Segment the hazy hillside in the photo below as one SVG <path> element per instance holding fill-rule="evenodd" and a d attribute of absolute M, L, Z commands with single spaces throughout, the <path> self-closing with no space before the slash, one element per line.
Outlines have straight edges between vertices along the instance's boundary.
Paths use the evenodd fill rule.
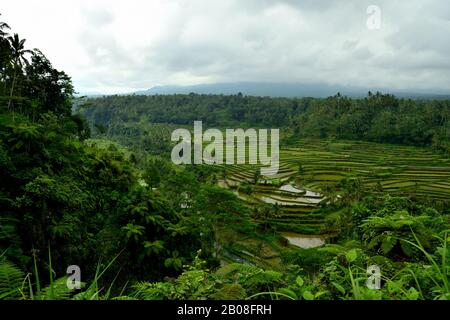
<path fill-rule="evenodd" d="M 308 97 L 323 98 L 334 95 L 338 92 L 344 95 L 354 98 L 361 98 L 366 96 L 369 91 L 376 92 L 374 91 L 388 92 L 396 95 L 397 97 L 408 98 L 445 99 L 450 98 L 450 93 L 436 92 L 425 92 L 422 90 L 410 90 L 406 91 L 398 90 L 391 90 L 387 88 L 377 88 L 349 87 L 319 83 L 288 83 L 266 82 L 236 82 L 234 83 L 225 83 L 203 84 L 184 86 L 156 86 L 146 90 L 134 92 L 137 94 L 151 95 L 160 94 L 187 94 L 192 92 L 199 94 L 220 94 L 227 95 L 236 94 L 240 92 L 244 95 L 253 96 L 288 97 Z"/>

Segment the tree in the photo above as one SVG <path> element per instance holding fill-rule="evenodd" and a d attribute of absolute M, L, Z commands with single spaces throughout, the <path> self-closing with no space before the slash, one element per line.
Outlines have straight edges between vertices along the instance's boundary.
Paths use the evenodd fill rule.
<path fill-rule="evenodd" d="M 0 37 L 3 37 L 9 34 L 5 32 L 2 30 L 6 29 L 10 29 L 9 25 L 6 23 L 0 21 Z M 1 13 L 0 15 L 1 17 Z"/>
<path fill-rule="evenodd" d="M 6 73 L 7 67 L 9 63 L 11 53 L 10 44 L 6 37 L 9 34 L 3 30 L 9 29 L 9 27 L 5 22 L 0 22 L 0 85 L 1 83 L 0 90 L 0 96 L 6 96 L 6 78 L 7 80 Z"/>
<path fill-rule="evenodd" d="M 267 204 L 262 205 L 256 208 L 255 217 L 258 220 L 262 221 L 262 223 L 264 231 L 267 231 L 269 226 L 269 222 L 273 219 L 277 218 L 280 210 L 278 205 L 277 204 L 273 205 Z"/>
<path fill-rule="evenodd" d="M 62 71 L 55 70 L 51 63 L 40 50 L 36 49 L 32 51 L 31 62 L 26 65 L 25 72 L 26 70 L 28 84 L 25 88 L 25 95 L 37 105 L 29 112 L 34 118 L 37 114 L 41 114 L 49 111 L 61 116 L 67 117 L 72 115 L 72 101 L 74 90 L 70 77 Z"/>
<path fill-rule="evenodd" d="M 246 221 L 247 216 L 246 211 L 237 197 L 231 192 L 218 187 L 204 186 L 206 187 L 202 187 L 194 202 L 194 212 L 199 213 L 192 217 L 197 219 L 199 225 L 203 227 L 202 233 L 208 233 L 213 236 L 214 241 L 215 255 L 218 256 L 219 230 L 227 226 L 235 226 Z"/>
<path fill-rule="evenodd" d="M 8 40 L 11 46 L 12 52 L 11 60 L 13 67 L 13 75 L 8 104 L 8 109 L 10 109 L 13 98 L 13 95 L 17 80 L 18 74 L 21 71 L 24 64 L 29 64 L 25 57 L 25 54 L 33 52 L 25 49 L 24 45 L 26 40 L 24 39 L 20 39 L 17 33 L 12 36 L 8 37 Z"/>
<path fill-rule="evenodd" d="M 160 183 L 161 179 L 160 170 L 155 161 L 149 161 L 146 166 L 145 169 L 143 176 L 144 179 L 151 189 L 158 187 Z"/>

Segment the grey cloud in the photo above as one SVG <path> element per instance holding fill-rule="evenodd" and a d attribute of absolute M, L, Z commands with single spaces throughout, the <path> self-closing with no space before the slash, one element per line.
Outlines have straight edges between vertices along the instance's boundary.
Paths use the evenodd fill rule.
<path fill-rule="evenodd" d="M 88 7 L 82 7 L 81 10 L 82 15 L 85 20 L 87 25 L 88 25 L 92 28 L 96 28 L 111 24 L 114 20 L 114 18 L 113 14 L 105 9 L 92 9 Z"/>
<path fill-rule="evenodd" d="M 377 87 L 390 86 L 394 89 L 433 89 L 450 92 L 450 78 L 448 56 L 450 52 L 450 42 L 447 38 L 450 31 L 448 4 L 443 0 L 414 0 L 407 2 L 379 0 L 383 22 L 381 30 L 369 31 L 365 25 L 367 17 L 366 8 L 373 1 L 316 1 L 270 0 L 228 1 L 217 7 L 210 1 L 181 2 L 179 15 L 169 24 L 161 24 L 158 29 L 150 32 L 161 33 L 162 37 L 138 47 L 128 46 L 127 39 L 120 39 L 108 29 L 120 13 L 111 6 L 110 10 L 83 11 L 86 25 L 80 26 L 79 43 L 92 61 L 73 76 L 79 86 L 144 88 L 159 84 L 193 84 L 187 81 L 209 81 L 217 82 L 240 81 L 306 81 L 359 86 L 364 85 Z M 145 39 L 147 30 L 134 30 Z"/>

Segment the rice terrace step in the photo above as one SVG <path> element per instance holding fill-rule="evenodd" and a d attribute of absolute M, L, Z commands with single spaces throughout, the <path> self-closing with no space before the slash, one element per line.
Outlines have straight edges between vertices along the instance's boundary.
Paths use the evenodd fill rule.
<path fill-rule="evenodd" d="M 450 199 L 450 168 L 448 160 L 427 150 L 416 147 L 398 146 L 365 142 L 313 140 L 298 140 L 298 147 L 288 147 L 280 150 L 280 173 L 274 177 L 261 177 L 256 184 L 254 179 L 256 166 L 240 165 L 224 166 L 226 173 L 226 179 L 219 182 L 220 186 L 236 190 L 236 194 L 250 204 L 263 203 L 277 205 L 280 210 L 279 218 L 273 220 L 280 230 L 291 231 L 303 231 L 320 234 L 326 217 L 322 212 L 323 207 L 336 200 L 341 191 L 341 181 L 348 179 L 358 179 L 363 187 L 373 191 L 378 188 L 393 195 L 411 195 L 438 200 Z M 253 189 L 251 194 L 243 194 L 238 188 L 244 184 L 250 184 Z M 311 222 L 304 213 L 316 215 L 313 228 Z M 333 199 L 330 198 L 329 189 L 333 189 Z"/>

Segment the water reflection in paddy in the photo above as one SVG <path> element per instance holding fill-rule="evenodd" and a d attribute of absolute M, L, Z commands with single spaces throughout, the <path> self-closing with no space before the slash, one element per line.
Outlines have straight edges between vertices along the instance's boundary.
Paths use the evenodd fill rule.
<path fill-rule="evenodd" d="M 286 239 L 287 239 L 290 244 L 304 249 L 307 249 L 319 247 L 325 244 L 325 238 L 320 236 L 314 235 L 304 235 L 296 233 L 290 232 L 284 232 L 280 234 Z"/>

